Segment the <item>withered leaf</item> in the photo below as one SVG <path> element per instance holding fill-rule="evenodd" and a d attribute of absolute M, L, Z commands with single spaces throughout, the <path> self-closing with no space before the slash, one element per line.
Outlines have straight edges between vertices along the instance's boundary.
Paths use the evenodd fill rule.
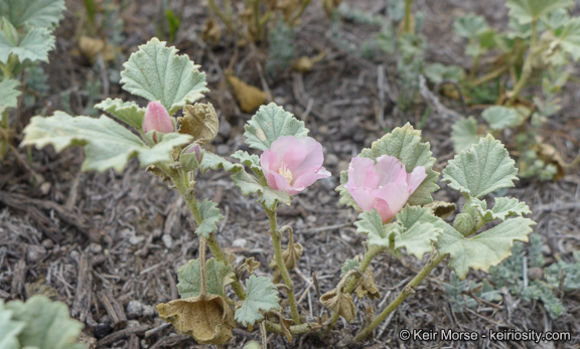
<path fill-rule="evenodd" d="M 226 79 L 233 89 L 234 95 L 240 106 L 241 110 L 247 113 L 252 113 L 261 105 L 267 102 L 267 96 L 265 92 L 254 86 L 247 84 L 235 76 L 230 74 L 226 74 Z"/>
<path fill-rule="evenodd" d="M 194 141 L 199 144 L 202 145 L 214 139 L 217 134 L 219 126 L 219 121 L 215 109 L 211 103 L 196 103 L 193 105 L 186 105 L 183 109 L 184 116 L 178 119 L 180 125 L 179 132 L 183 134 L 188 134 L 194 137 Z"/>
<path fill-rule="evenodd" d="M 369 298 L 379 298 L 380 294 L 375 284 L 374 277 L 371 268 L 368 268 L 365 273 L 361 278 L 355 292 L 358 298 L 361 299 L 368 295 Z"/>
<path fill-rule="evenodd" d="M 321 296 L 320 301 L 325 307 L 337 313 L 344 318 L 349 322 L 351 322 L 355 319 L 356 313 L 356 309 L 352 298 L 350 294 L 346 294 L 342 292 L 339 292 L 335 289 L 326 293 Z"/>

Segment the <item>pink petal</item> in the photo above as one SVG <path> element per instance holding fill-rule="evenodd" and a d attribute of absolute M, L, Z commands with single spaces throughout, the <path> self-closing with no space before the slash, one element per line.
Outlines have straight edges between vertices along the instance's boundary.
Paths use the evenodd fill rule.
<path fill-rule="evenodd" d="M 383 155 L 376 159 L 375 170 L 379 175 L 379 185 L 383 185 L 391 182 L 395 182 L 400 181 L 407 178 L 407 173 L 404 164 L 395 157 L 387 155 Z"/>
<path fill-rule="evenodd" d="M 295 177 L 299 177 L 307 173 L 311 173 L 315 172 L 322 167 L 323 161 L 323 149 L 321 144 L 311 137 L 297 138 L 296 141 L 291 151 L 287 153 L 283 160 L 284 162 Z M 306 154 L 299 163 L 298 161 L 292 163 L 286 160 L 286 156 L 290 153 Z M 295 160 L 299 158 L 298 156 L 294 156 Z"/>
<path fill-rule="evenodd" d="M 373 189 L 369 188 L 361 187 L 355 187 L 353 188 L 347 188 L 350 194 L 353 198 L 361 210 L 364 211 L 372 210 L 375 206 L 375 195 L 373 195 Z"/>
<path fill-rule="evenodd" d="M 351 161 L 348 172 L 348 181 L 345 187 L 350 190 L 349 188 L 363 187 L 372 188 L 377 188 L 379 181 L 379 175 L 376 173 L 373 160 L 368 158 L 360 157 L 354 157 Z"/>
<path fill-rule="evenodd" d="M 423 166 L 418 166 L 413 169 L 412 173 L 408 174 L 407 178 L 407 182 L 409 187 L 409 194 L 412 194 L 414 192 L 427 176 L 425 169 Z"/>
<path fill-rule="evenodd" d="M 389 183 L 373 191 L 372 194 L 376 197 L 380 204 L 377 208 L 379 212 L 383 211 L 382 217 L 384 222 L 389 220 L 397 213 L 401 210 L 406 203 L 410 195 L 406 181 L 400 181 L 398 182 Z M 390 209 L 387 212 L 386 208 Z M 384 203 L 380 203 L 381 200 Z"/>
<path fill-rule="evenodd" d="M 304 173 L 300 176 L 295 179 L 293 187 L 304 187 L 304 188 L 309 186 L 319 179 L 327 178 L 327 177 L 331 176 L 331 173 L 324 168 L 319 168 L 316 172 L 312 172 Z"/>
<path fill-rule="evenodd" d="M 174 131 L 174 126 L 171 118 L 169 114 L 165 108 L 159 101 L 153 101 L 148 104 L 147 108 L 143 122 L 143 128 L 144 134 L 152 130 L 164 133 L 169 133 Z"/>

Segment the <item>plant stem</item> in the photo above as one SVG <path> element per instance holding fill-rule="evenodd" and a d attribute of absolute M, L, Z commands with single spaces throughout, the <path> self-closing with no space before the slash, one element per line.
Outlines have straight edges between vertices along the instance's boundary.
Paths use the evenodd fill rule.
<path fill-rule="evenodd" d="M 203 219 L 199 211 L 196 199 L 193 192 L 193 188 L 190 187 L 189 181 L 187 178 L 187 173 L 183 169 L 173 170 L 162 168 L 163 171 L 171 177 L 177 189 L 184 199 L 198 226 L 202 223 Z M 213 232 L 206 241 L 212 253 L 216 258 L 219 261 L 227 265 L 231 265 L 217 241 Z M 246 297 L 244 289 L 239 280 L 235 277 L 232 283 L 232 288 L 240 300 L 244 300 Z"/>
<path fill-rule="evenodd" d="M 359 272 L 349 277 L 344 288 L 343 292 L 347 294 L 351 294 L 355 289 L 362 276 L 366 271 L 371 262 L 374 258 L 376 256 L 387 248 L 379 246 L 374 245 L 370 245 L 364 255 L 360 263 L 359 268 Z M 331 318 L 329 325 L 329 329 L 334 326 L 339 317 L 338 312 L 334 312 Z"/>
<path fill-rule="evenodd" d="M 322 326 L 317 323 L 306 323 L 298 325 L 293 325 L 288 328 L 291 334 L 295 335 L 298 334 L 303 334 L 308 333 L 314 330 L 318 330 Z M 280 325 L 267 320 L 264 320 L 265 326 L 268 331 L 273 332 L 284 335 L 285 334 Z"/>
<path fill-rule="evenodd" d="M 290 26 L 295 26 L 297 21 L 301 17 L 305 10 L 308 6 L 310 4 L 311 0 L 302 0 L 300 9 L 299 10 L 290 20 L 289 23 Z"/>
<path fill-rule="evenodd" d="M 367 337 L 378 325 L 386 319 L 388 315 L 392 313 L 406 298 L 414 292 L 414 287 L 420 284 L 425 277 L 448 255 L 446 254 L 440 254 L 430 260 L 428 264 L 424 266 L 422 270 L 410 281 L 393 301 L 368 325 L 364 329 L 359 332 L 355 338 L 356 341 L 360 341 Z"/>
<path fill-rule="evenodd" d="M 200 236 L 199 255 L 200 263 L 201 285 L 200 295 L 202 299 L 203 298 L 207 295 L 207 284 L 206 261 L 206 242 L 205 238 L 201 237 Z"/>
<path fill-rule="evenodd" d="M 520 77 L 512 93 L 512 95 L 509 99 L 506 104 L 509 106 L 513 104 L 518 97 L 521 90 L 524 87 L 532 72 L 532 62 L 535 57 L 536 53 L 537 22 L 537 18 L 534 18 L 531 23 L 531 27 L 532 31 L 531 36 L 531 41 L 530 45 L 529 52 L 525 60 Z"/>
<path fill-rule="evenodd" d="M 215 14 L 226 26 L 229 32 L 234 32 L 234 30 L 231 19 L 231 14 L 230 12 L 229 17 L 225 15 L 217 5 L 214 0 L 209 0 L 208 2 L 208 6 Z"/>
<path fill-rule="evenodd" d="M 276 264 L 288 290 L 288 296 L 292 317 L 295 324 L 297 325 L 301 324 L 300 318 L 294 293 L 294 289 L 293 284 L 282 256 L 281 239 L 280 235 L 278 231 L 276 212 L 276 208 L 269 210 L 264 204 L 264 208 L 269 219 L 270 225 L 270 230 L 275 257 Z"/>
<path fill-rule="evenodd" d="M 414 0 L 405 0 L 405 5 L 404 20 L 403 27 L 404 33 L 410 33 L 411 31 L 411 9 L 412 1 Z"/>
<path fill-rule="evenodd" d="M 480 85 L 496 78 L 500 76 L 508 69 L 506 65 L 503 65 L 498 68 L 472 82 L 470 86 L 474 87 Z"/>

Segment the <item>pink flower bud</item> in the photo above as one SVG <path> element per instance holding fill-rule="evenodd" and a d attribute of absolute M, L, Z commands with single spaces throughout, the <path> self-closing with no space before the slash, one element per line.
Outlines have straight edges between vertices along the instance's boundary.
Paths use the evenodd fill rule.
<path fill-rule="evenodd" d="M 319 179 L 329 177 L 330 173 L 322 166 L 323 160 L 323 150 L 321 144 L 312 138 L 308 137 L 298 138 L 294 136 L 284 136 L 279 138 L 272 143 L 271 148 L 264 151 L 260 158 L 260 163 L 268 184 L 273 189 L 283 191 L 292 195 L 297 194 Z"/>
<path fill-rule="evenodd" d="M 152 130 L 164 133 L 169 133 L 174 131 L 174 127 L 173 123 L 169 114 L 165 108 L 159 101 L 153 101 L 148 104 L 143 123 L 143 132 L 146 133 Z"/>
<path fill-rule="evenodd" d="M 384 155 L 377 158 L 375 163 L 372 159 L 361 157 L 357 157 L 353 158 L 349 166 L 348 175 L 348 181 L 345 187 L 358 205 L 362 211 L 368 211 L 376 208 L 384 223 L 390 221 L 404 206 L 411 195 L 426 177 L 426 172 L 423 166 L 415 167 L 411 173 L 407 173 L 404 164 L 399 161 L 396 157 Z"/>
<path fill-rule="evenodd" d="M 197 143 L 193 143 L 185 149 L 184 153 L 195 153 L 198 162 L 201 162 L 202 150 L 201 146 Z"/>

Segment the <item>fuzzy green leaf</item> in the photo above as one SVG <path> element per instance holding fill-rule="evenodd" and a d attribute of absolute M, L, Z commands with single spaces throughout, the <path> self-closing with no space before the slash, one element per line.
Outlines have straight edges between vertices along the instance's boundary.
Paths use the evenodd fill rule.
<path fill-rule="evenodd" d="M 492 130 L 501 130 L 506 128 L 515 127 L 521 125 L 525 120 L 525 115 L 517 110 L 513 108 L 509 108 L 501 106 L 493 106 L 488 108 L 482 113 L 482 117 L 487 121 L 489 125 Z"/>
<path fill-rule="evenodd" d="M 486 222 L 494 220 L 504 220 L 509 217 L 516 216 L 521 216 L 532 213 L 526 203 L 522 202 L 515 198 L 507 197 L 495 197 L 495 203 L 492 209 L 487 209 L 487 205 L 485 201 L 472 198 L 470 199 L 472 207 L 477 210 Z"/>
<path fill-rule="evenodd" d="M 543 15 L 553 10 L 560 8 L 565 8 L 573 5 L 573 0 L 507 0 L 506 5 L 510 10 L 509 15 L 517 20 L 522 24 L 529 23 Z"/>
<path fill-rule="evenodd" d="M 7 309 L 13 311 L 12 319 L 26 324 L 18 338 L 22 348 L 63 349 L 86 349 L 86 345 L 77 342 L 77 338 L 83 328 L 83 324 L 70 318 L 68 309 L 66 305 L 60 302 L 53 302 L 43 296 L 33 296 L 24 303 L 20 301 L 12 301 L 6 304 Z"/>
<path fill-rule="evenodd" d="M 467 150 L 457 155 L 451 160 L 443 171 L 443 180 L 448 182 L 450 187 L 473 197 L 480 197 L 501 188 L 513 187 L 516 179 L 517 170 L 514 166 L 515 162 L 509 156 L 507 151 L 501 142 L 489 135 L 481 139 L 478 144 L 471 147 Z"/>
<path fill-rule="evenodd" d="M 150 101 L 160 101 L 171 114 L 188 103 L 192 103 L 203 97 L 203 93 L 207 92 L 205 73 L 199 71 L 199 66 L 194 64 L 186 55 L 178 55 L 176 47 L 166 47 L 166 43 L 154 38 L 145 44 L 140 46 L 138 50 L 132 54 L 129 59 L 124 65 L 124 69 L 121 73 L 121 82 L 125 90 L 131 93 L 145 98 Z"/>
<path fill-rule="evenodd" d="M 462 68 L 458 66 L 452 65 L 443 65 L 439 63 L 433 63 L 435 64 L 430 64 L 425 68 L 424 73 L 428 80 L 435 84 L 438 84 L 442 82 L 447 80 L 454 81 L 459 81 L 463 78 L 464 72 Z"/>
<path fill-rule="evenodd" d="M 472 14 L 466 14 L 468 15 L 461 16 L 456 19 L 453 26 L 456 33 L 459 36 L 467 38 L 475 38 L 478 34 L 487 29 L 487 24 L 485 18 L 481 16 Z"/>
<path fill-rule="evenodd" d="M 203 157 L 200 164 L 200 170 L 204 173 L 209 170 L 213 170 L 222 169 L 228 172 L 238 172 L 244 168 L 239 164 L 235 164 L 220 156 L 214 153 L 207 151 L 203 151 Z"/>
<path fill-rule="evenodd" d="M 575 61 L 580 58 L 580 18 L 575 18 L 568 21 L 558 37 L 559 42 L 561 46 L 566 52 L 572 56 Z"/>
<path fill-rule="evenodd" d="M 113 99 L 108 98 L 95 105 L 95 109 L 99 109 L 112 115 L 121 121 L 122 121 L 139 131 L 142 131 L 142 125 L 145 113 L 145 109 L 140 107 L 134 102 L 126 102 L 118 98 Z"/>
<path fill-rule="evenodd" d="M 426 171 L 427 176 L 420 185 L 410 197 L 408 201 L 409 205 L 417 205 L 426 204 L 432 201 L 431 193 L 439 188 L 436 182 L 440 173 L 431 170 L 435 160 L 432 156 L 429 143 L 421 142 L 421 132 L 415 129 L 408 123 L 402 127 L 398 127 L 378 140 L 372 143 L 371 148 L 366 148 L 361 151 L 360 156 L 375 159 L 382 155 L 388 155 L 395 156 L 405 165 L 407 173 L 411 173 L 414 168 L 418 166 L 424 166 Z"/>
<path fill-rule="evenodd" d="M 240 308 L 235 311 L 235 319 L 237 322 L 246 326 L 252 326 L 258 321 L 262 320 L 264 316 L 262 312 L 274 311 L 279 309 L 279 302 L 278 291 L 270 279 L 266 277 L 258 277 L 251 275 L 246 282 L 246 298 L 243 302 Z"/>
<path fill-rule="evenodd" d="M 6 27 L 7 23 L 4 23 L 5 28 L 0 31 L 0 62 L 6 64 L 10 55 L 12 54 L 18 57 L 20 62 L 24 62 L 26 60 L 33 61 L 41 61 L 48 62 L 48 52 L 54 48 L 54 37 L 47 28 L 37 27 L 33 27 L 28 30 L 25 36 L 17 41 L 14 41 L 7 32 L 8 28 Z"/>
<path fill-rule="evenodd" d="M 62 13 L 65 9 L 65 0 L 2 0 L 0 3 L 0 17 L 6 17 L 15 27 L 19 27 L 25 24 L 31 27 L 51 27 L 59 22 L 62 17 Z"/>
<path fill-rule="evenodd" d="M 12 317 L 13 311 L 6 309 L 4 302 L 1 298 L 0 300 L 0 348 L 9 349 L 20 349 L 20 344 L 18 340 L 18 334 L 22 332 L 23 328 L 25 327 L 25 323 L 23 322 L 13 320 Z"/>
<path fill-rule="evenodd" d="M 262 173 L 261 165 L 260 163 L 260 159 L 257 155 L 253 154 L 249 154 L 248 152 L 241 150 L 239 150 L 235 152 L 235 153 L 231 155 L 231 157 L 236 159 L 242 164 L 249 167 L 255 174 Z"/>
<path fill-rule="evenodd" d="M 384 246 L 388 248 L 393 246 L 395 238 L 399 233 L 399 226 L 395 223 L 389 224 L 385 226 L 377 210 L 373 209 L 372 211 L 366 211 L 359 214 L 358 220 L 354 223 L 357 228 L 357 233 L 366 234 L 370 245 Z"/>
<path fill-rule="evenodd" d="M 477 133 L 477 121 L 472 117 L 461 119 L 454 123 L 452 127 L 451 138 L 453 142 L 454 150 L 458 153 L 464 150 L 469 148 L 473 144 L 478 144 L 480 137 Z"/>
<path fill-rule="evenodd" d="M 231 266 L 219 261 L 212 257 L 206 261 L 206 285 L 208 294 L 225 296 L 225 286 L 232 282 L 234 274 Z M 189 261 L 178 269 L 178 282 L 177 287 L 181 298 L 195 297 L 199 295 L 201 290 L 201 265 L 199 259 L 194 259 Z"/>
<path fill-rule="evenodd" d="M 404 247 L 408 254 L 414 255 L 420 260 L 424 254 L 432 251 L 434 244 L 443 230 L 444 221 L 432 214 L 429 208 L 413 206 L 405 206 L 397 215 L 397 221 L 402 225 L 401 234 L 395 237 L 395 247 L 398 249 Z"/>
<path fill-rule="evenodd" d="M 304 122 L 297 119 L 290 113 L 274 103 L 260 107 L 254 116 L 246 123 L 244 136 L 246 137 L 246 142 L 249 146 L 262 151 L 270 148 L 272 143 L 280 137 L 285 136 L 295 136 L 299 138 L 307 136 L 309 130 L 304 126 Z"/>
<path fill-rule="evenodd" d="M 441 253 L 449 253 L 451 257 L 450 265 L 455 271 L 460 278 L 464 279 L 470 268 L 488 271 L 489 267 L 497 265 L 511 254 L 512 245 L 515 240 L 524 241 L 528 241 L 528 235 L 531 231 L 531 225 L 535 224 L 531 219 L 519 217 L 509 219 L 490 229 L 480 234 L 470 237 L 465 237 L 454 229 L 449 229 L 445 230 L 439 239 L 438 245 Z"/>
<path fill-rule="evenodd" d="M 160 142 L 151 147 L 144 144 L 141 139 L 120 124 L 108 117 L 103 115 L 99 119 L 85 116 L 72 117 L 64 112 L 58 111 L 51 117 L 35 116 L 24 130 L 25 136 L 21 145 L 34 145 L 39 149 L 49 144 L 53 145 L 58 153 L 69 145 L 84 145 L 86 157 L 81 170 L 94 170 L 102 172 L 110 168 L 114 169 L 118 172 L 122 171 L 130 159 L 137 156 L 142 166 L 147 166 L 158 162 L 171 161 L 173 148 L 190 142 L 191 136 L 174 133 L 164 134 Z"/>
<path fill-rule="evenodd" d="M 202 218 L 202 222 L 195 231 L 197 235 L 209 238 L 210 234 L 218 230 L 218 223 L 224 218 L 219 209 L 214 201 L 208 200 L 203 200 L 199 205 L 198 209 L 200 214 Z"/>
<path fill-rule="evenodd" d="M 4 112 L 8 108 L 15 108 L 17 105 L 17 99 L 21 92 L 16 88 L 20 86 L 20 82 L 16 80 L 12 79 L 6 79 L 0 82 L 0 114 Z"/>

